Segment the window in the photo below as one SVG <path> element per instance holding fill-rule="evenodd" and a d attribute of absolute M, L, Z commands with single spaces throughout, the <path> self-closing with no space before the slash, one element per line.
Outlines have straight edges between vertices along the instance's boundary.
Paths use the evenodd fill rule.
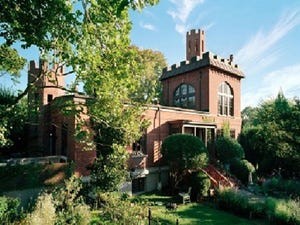
<path fill-rule="evenodd" d="M 234 112 L 233 114 L 234 107 L 233 109 L 233 93 L 232 89 L 227 83 L 223 82 L 224 83 L 221 83 L 218 89 L 218 114 L 221 115 L 228 115 L 233 116 Z"/>
<path fill-rule="evenodd" d="M 65 123 L 62 125 L 61 134 L 61 155 L 67 156 L 68 140 L 68 125 L 69 124 Z"/>
<path fill-rule="evenodd" d="M 195 89 L 193 86 L 186 84 L 181 84 L 181 85 L 177 87 L 174 93 L 174 95 L 173 102 L 174 106 L 186 108 L 195 108 Z"/>
<path fill-rule="evenodd" d="M 143 134 L 141 138 L 133 143 L 132 146 L 132 150 L 136 152 L 141 152 L 145 154 L 147 154 L 147 132 L 146 128 L 143 132 Z"/>
<path fill-rule="evenodd" d="M 143 177 L 141 178 L 137 178 L 132 180 L 132 191 L 133 193 L 142 192 L 145 190 L 145 178 Z"/>
<path fill-rule="evenodd" d="M 53 95 L 52 94 L 48 94 L 47 99 L 48 103 L 50 103 L 53 99 Z"/>

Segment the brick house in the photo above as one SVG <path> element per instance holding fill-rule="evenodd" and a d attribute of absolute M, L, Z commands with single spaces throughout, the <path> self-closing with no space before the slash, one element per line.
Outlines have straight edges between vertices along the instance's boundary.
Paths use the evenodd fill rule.
<path fill-rule="evenodd" d="M 241 80 L 244 76 L 242 72 L 234 62 L 232 54 L 227 60 L 209 52 L 205 52 L 205 34 L 203 30 L 192 30 L 186 34 L 186 60 L 164 69 L 161 77 L 163 96 L 161 104 L 147 105 L 142 117 L 150 121 L 150 125 L 144 132 L 143 137 L 127 149 L 131 155 L 129 165 L 132 181 L 130 185 L 133 192 L 150 191 L 156 189 L 158 184 L 166 184 L 168 176 L 167 167 L 161 164 L 160 148 L 163 140 L 172 133 L 188 133 L 201 138 L 209 150 L 212 157 L 214 156 L 213 144 L 216 137 L 222 133 L 223 126 L 229 125 L 231 137 L 236 138 L 241 130 L 240 99 L 241 91 Z M 87 97 L 80 95 L 65 95 L 61 88 L 64 84 L 62 74 L 62 69 L 53 67 L 52 70 L 61 70 L 55 78 L 54 72 L 40 80 L 36 85 L 40 87 L 28 95 L 29 102 L 34 102 L 36 108 L 41 112 L 38 117 L 32 119 L 37 125 L 29 132 L 36 145 L 43 148 L 46 154 L 53 155 L 62 154 L 75 161 L 78 174 L 87 175 L 86 165 L 91 164 L 96 156 L 95 151 L 83 152 L 81 147 L 73 138 L 77 121 L 76 117 L 66 117 L 59 110 L 50 108 L 55 102 L 69 100 L 84 106 Z M 38 69 L 32 61 L 29 70 L 29 82 L 33 82 L 31 76 L 37 76 L 43 69 L 43 64 Z M 89 118 L 80 118 L 87 121 Z"/>

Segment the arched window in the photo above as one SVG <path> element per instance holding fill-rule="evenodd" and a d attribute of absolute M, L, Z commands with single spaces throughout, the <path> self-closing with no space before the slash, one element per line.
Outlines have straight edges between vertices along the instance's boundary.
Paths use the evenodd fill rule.
<path fill-rule="evenodd" d="M 226 83 L 224 82 L 220 84 L 218 88 L 218 114 L 221 115 L 228 115 L 232 116 L 234 115 L 233 100 L 234 98 L 232 88 Z"/>
<path fill-rule="evenodd" d="M 186 84 L 182 84 L 178 86 L 175 91 L 174 94 L 173 102 L 174 106 L 186 108 L 195 108 L 195 89 L 193 86 Z"/>

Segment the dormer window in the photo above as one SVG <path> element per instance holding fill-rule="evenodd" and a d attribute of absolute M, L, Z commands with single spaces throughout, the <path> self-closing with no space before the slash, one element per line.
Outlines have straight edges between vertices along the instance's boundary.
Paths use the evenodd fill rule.
<path fill-rule="evenodd" d="M 180 84 L 176 89 L 174 93 L 173 100 L 173 105 L 178 107 L 187 108 L 195 108 L 195 88 L 192 86 L 188 84 Z"/>
<path fill-rule="evenodd" d="M 232 88 L 225 82 L 224 82 L 220 84 L 218 88 L 218 114 L 221 115 L 233 116 L 234 115 L 233 100 L 234 98 Z"/>

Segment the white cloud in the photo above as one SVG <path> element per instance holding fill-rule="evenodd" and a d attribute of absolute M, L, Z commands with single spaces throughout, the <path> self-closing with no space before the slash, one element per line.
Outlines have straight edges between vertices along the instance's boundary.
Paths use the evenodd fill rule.
<path fill-rule="evenodd" d="M 151 24 L 146 24 L 148 23 L 145 24 L 141 22 L 139 24 L 142 28 L 152 31 L 156 31 L 156 27 L 155 26 Z"/>
<path fill-rule="evenodd" d="M 294 28 L 300 24 L 300 9 L 292 9 L 294 10 L 287 11 L 283 14 L 273 28 L 268 32 L 260 30 L 240 49 L 236 55 L 236 57 L 239 63 L 243 67 L 245 71 L 250 70 L 255 67 L 257 68 L 257 64 L 264 61 L 269 62 L 275 62 L 277 59 L 272 51 L 274 51 L 275 44 L 281 39 L 285 36 Z M 277 53 L 277 56 L 281 55 Z"/>
<path fill-rule="evenodd" d="M 204 3 L 204 0 L 170 0 L 170 2 L 174 4 L 176 6 L 176 10 L 170 10 L 169 9 L 168 14 L 172 16 L 173 19 L 178 19 L 183 23 L 185 23 L 187 20 L 190 14 L 193 10 L 196 7 L 200 4 Z"/>
<path fill-rule="evenodd" d="M 168 10 L 167 12 L 173 19 L 175 23 L 176 23 L 175 28 L 177 32 L 183 35 L 185 35 L 186 31 L 188 30 L 189 26 L 187 23 L 189 17 L 192 12 L 198 5 L 203 4 L 205 0 L 168 0 L 175 5 L 175 8 Z"/>
<path fill-rule="evenodd" d="M 270 97 L 275 97 L 278 93 L 281 88 L 285 96 L 290 98 L 296 96 L 300 96 L 300 81 L 299 77 L 300 73 L 300 64 L 295 64 L 297 65 L 288 66 L 278 70 L 270 72 L 261 79 L 260 87 L 255 90 L 255 93 L 252 89 L 248 91 L 242 95 L 242 102 L 247 105 L 241 105 L 244 107 L 249 105 L 254 106 L 260 101 Z"/>

